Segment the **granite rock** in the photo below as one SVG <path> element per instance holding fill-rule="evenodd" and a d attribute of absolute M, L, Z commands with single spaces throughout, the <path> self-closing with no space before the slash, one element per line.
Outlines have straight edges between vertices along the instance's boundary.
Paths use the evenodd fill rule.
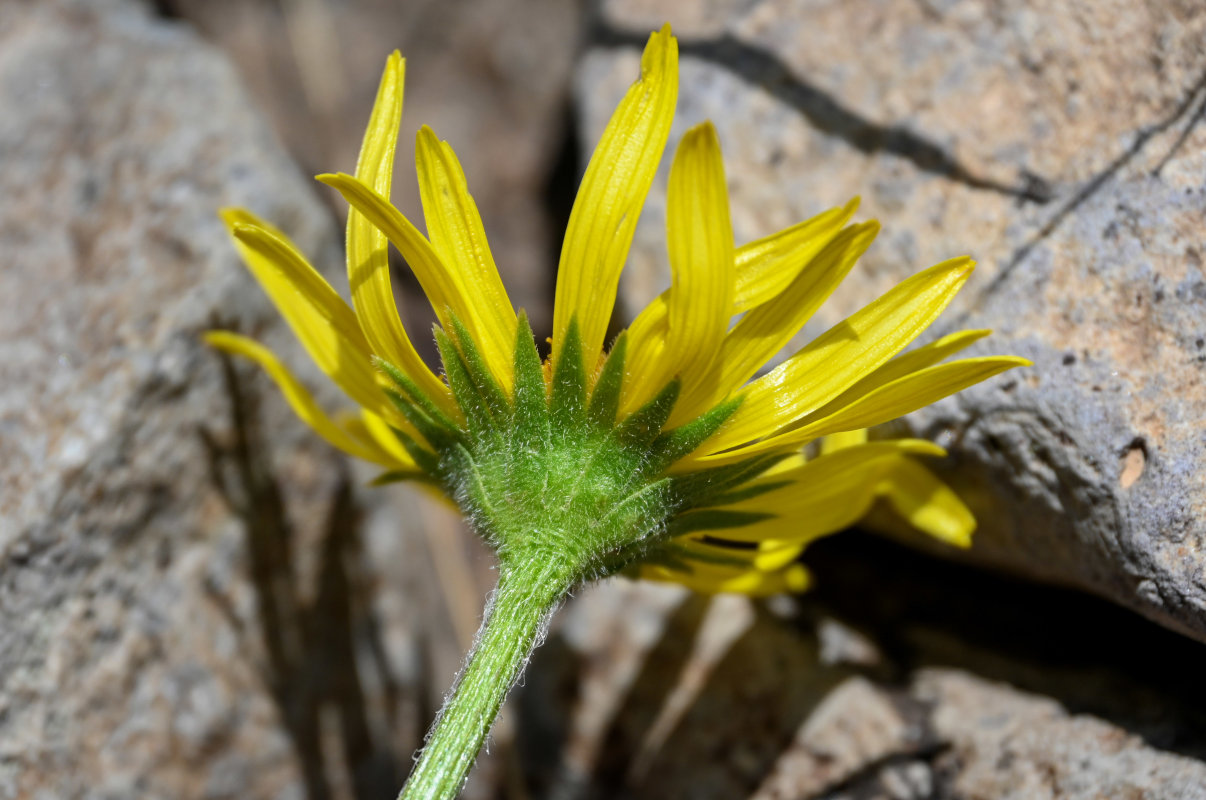
<path fill-rule="evenodd" d="M 1136 797 L 1164 800 L 1206 799 L 1206 731 L 1200 712 L 1203 694 L 1189 660 L 1201 646 L 1094 599 L 1067 599 L 1067 610 L 1048 613 L 1046 631 L 1027 630 L 1020 641 L 1010 631 L 1023 615 L 1047 606 L 1062 590 L 1020 587 L 1015 581 L 993 578 L 934 585 L 942 599 L 900 597 L 919 578 L 941 577 L 950 567 L 927 568 L 924 555 L 901 556 L 862 546 L 875 563 L 864 575 L 900 599 L 871 602 L 862 576 L 843 588 L 836 579 L 818 596 L 756 605 L 735 596 L 707 600 L 675 588 L 615 581 L 593 587 L 569 605 L 534 663 L 518 700 L 528 782 L 536 796 L 578 800 L 598 798 L 748 798 L 762 800 L 954 800 L 958 798 L 1065 800 Z M 1139 659 L 1109 656 L 1117 647 L 1093 645 L 1084 627 L 1097 621 L 1145 652 Z M 823 651 L 836 626 L 864 641 L 856 659 L 833 661 Z M 1010 599 L 989 613 L 975 606 L 995 603 L 998 593 Z M 884 651 L 873 661 L 865 656 L 869 641 Z M 909 578 L 889 577 L 903 566 L 915 570 Z M 952 591 L 967 599 L 957 608 L 948 601 Z M 956 631 L 971 624 L 981 640 Z"/>
<path fill-rule="evenodd" d="M 215 212 L 221 205 L 244 204 L 281 225 L 329 271 L 343 262 L 331 218 L 253 106 L 229 63 L 184 26 L 157 21 L 143 4 L 121 0 L 0 4 L 0 344 L 0 707 L 0 798 L 345 797 L 395 792 L 430 712 L 422 658 L 415 653 L 415 608 L 402 599 L 417 546 L 378 493 L 363 496 L 344 459 L 303 428 L 264 379 L 242 364 L 229 371 L 198 335 L 214 323 L 236 327 L 276 347 L 333 406 L 337 393 L 322 384 L 232 249 Z"/>
<path fill-rule="evenodd" d="M 1200 761 L 1158 752 L 1122 729 L 1086 715 L 1074 715 L 1047 698 L 1037 697 L 954 670 L 920 671 L 911 688 L 916 697 L 932 709 L 929 717 L 935 737 L 950 743 L 950 749 L 935 760 L 933 783 L 944 784 L 945 796 L 997 798 L 1001 800 L 1088 800 L 1103 797 L 1140 797 L 1173 800 L 1200 800 L 1206 797 L 1206 767 Z"/>
<path fill-rule="evenodd" d="M 1206 642 L 1206 293 L 1202 262 L 1206 212 L 1206 66 L 1200 42 L 1206 33 L 1206 9 L 1195 3 L 1067 3 L 1053 9 L 1023 2 L 826 3 L 777 0 L 761 3 L 685 0 L 669 6 L 634 0 L 602 2 L 591 49 L 575 83 L 585 143 L 592 143 L 631 76 L 646 32 L 670 18 L 681 38 L 682 75 L 676 132 L 709 117 L 716 123 L 725 152 L 736 238 L 745 242 L 861 193 L 861 216 L 880 218 L 885 233 L 804 334 L 814 335 L 911 272 L 951 256 L 970 252 L 981 266 L 934 333 L 965 327 L 993 327 L 998 331 L 973 353 L 1014 353 L 1034 359 L 1035 367 L 1016 371 L 909 418 L 895 430 L 933 437 L 952 451 L 941 471 L 966 497 L 981 521 L 970 560 L 1095 592 Z M 622 294 L 629 314 L 668 284 L 662 240 L 664 172 L 646 211 Z"/>

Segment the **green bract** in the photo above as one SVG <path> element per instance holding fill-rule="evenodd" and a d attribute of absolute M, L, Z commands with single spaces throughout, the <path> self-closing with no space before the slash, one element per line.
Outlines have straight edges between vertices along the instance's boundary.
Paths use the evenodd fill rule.
<path fill-rule="evenodd" d="M 381 360 L 377 364 L 396 386 L 389 397 L 439 457 L 404 432 L 397 432 L 431 481 L 455 501 L 504 566 L 539 563 L 560 565 L 566 584 L 609 576 L 636 562 L 651 558 L 672 562 L 676 550 L 669 535 L 683 535 L 701 515 L 677 516 L 705 502 L 734 499 L 724 492 L 783 456 L 764 457 L 678 476 L 667 475 L 668 468 L 716 432 L 738 406 L 740 399 L 729 399 L 678 429 L 665 428 L 680 392 L 679 380 L 672 380 L 638 411 L 616 420 L 628 343 L 622 333 L 591 383 L 584 367 L 576 323 L 572 323 L 549 382 L 525 315 L 521 313 L 515 349 L 512 400 L 499 386 L 466 328 L 454 319 L 451 332 L 435 331 L 448 385 L 465 421 L 461 426 L 439 410 L 400 370 Z M 767 515 L 749 515 L 745 521 L 755 521 Z M 779 484 L 767 484 L 756 491 L 766 491 Z"/>

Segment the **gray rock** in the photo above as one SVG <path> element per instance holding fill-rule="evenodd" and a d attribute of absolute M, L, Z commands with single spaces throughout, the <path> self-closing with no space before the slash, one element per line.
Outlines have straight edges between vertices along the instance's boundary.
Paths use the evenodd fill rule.
<path fill-rule="evenodd" d="M 970 501 L 981 523 L 970 557 L 1050 581 L 1071 584 L 1099 593 L 1198 639 L 1206 639 L 1206 343 L 1206 282 L 1196 258 L 1206 217 L 1206 192 L 1184 185 L 1206 174 L 1206 158 L 1200 145 L 1156 175 L 1139 174 L 1115 179 L 1089 196 L 1062 225 L 1038 241 L 972 305 L 960 321 L 997 329 L 990 348 L 1025 354 L 1036 366 L 919 413 L 907 421 L 909 429 L 951 445 L 952 457 L 944 476 Z"/>
<path fill-rule="evenodd" d="M 336 272 L 342 262 L 332 221 L 246 96 L 229 64 L 184 27 L 157 21 L 140 2 L 67 1 L 0 4 L 0 350 L 0 723 L 0 798 L 322 797 L 376 786 L 379 795 L 395 791 L 430 709 L 414 647 L 414 608 L 369 585 L 406 587 L 415 546 L 381 500 L 350 491 L 346 461 L 301 426 L 265 381 L 243 365 L 225 379 L 221 362 L 197 337 L 216 320 L 255 335 L 280 351 L 314 386 L 323 386 L 230 246 L 215 213 L 222 204 L 245 204 L 287 229 L 318 263 Z M 242 455 L 231 404 L 244 414 Z M 361 574 L 365 560 L 378 564 L 372 577 Z M 318 396 L 333 405 L 337 394 L 327 387 Z M 365 635 L 384 624 L 390 636 Z"/>
<path fill-rule="evenodd" d="M 943 786 L 941 796 L 998 798 L 1002 800 L 1087 800 L 1103 797 L 1142 797 L 1157 800 L 1200 800 L 1206 797 L 1206 767 L 1201 762 L 1155 751 L 1138 738 L 1112 725 L 1086 715 L 1071 715 L 1056 703 L 956 671 L 934 669 L 918 673 L 911 689 L 919 699 L 932 706 L 930 720 L 935 736 L 951 744 L 950 750 L 937 759 L 935 769 Z"/>
<path fill-rule="evenodd" d="M 982 525 L 967 559 L 1095 592 L 1206 642 L 1206 392 L 1206 291 L 1201 258 L 1206 215 L 1206 65 L 1199 42 L 1206 33 L 1206 9 L 1197 4 L 1120 5 L 1108 14 L 1089 4 L 1041 10 L 1019 3 L 829 4 L 682 1 L 672 5 L 615 0 L 602 4 L 594 47 L 579 70 L 576 90 L 586 143 L 593 143 L 622 90 L 631 81 L 645 33 L 667 17 L 676 22 L 684 58 L 676 134 L 707 117 L 716 122 L 725 152 L 737 241 L 748 241 L 860 193 L 863 215 L 879 217 L 885 233 L 805 334 L 814 335 L 912 271 L 968 251 L 981 267 L 934 334 L 960 327 L 994 327 L 998 330 L 975 353 L 1016 353 L 1037 362 L 908 419 L 896 432 L 922 433 L 951 448 L 952 458 L 942 471 L 972 505 Z M 623 296 L 630 314 L 667 284 L 662 237 L 664 174 L 644 215 Z"/>
<path fill-rule="evenodd" d="M 676 588 L 616 581 L 593 587 L 574 600 L 557 621 L 550 642 L 538 653 L 520 700 L 530 783 L 537 795 L 558 798 L 748 798 L 760 800 L 903 800 L 970 798 L 1060 800 L 1139 797 L 1167 800 L 1206 799 L 1206 765 L 1201 761 L 1203 729 L 1191 710 L 1203 694 L 1182 684 L 1198 680 L 1192 666 L 1147 669 L 1156 681 L 1100 657 L 1111 646 L 1063 648 L 1058 628 L 1075 616 L 1071 611 L 1050 616 L 1052 631 L 1030 635 L 1030 647 L 1017 650 L 1002 635 L 1016 621 L 1008 611 L 972 615 L 988 646 L 949 636 L 950 619 L 938 621 L 916 597 L 886 603 L 888 620 L 863 612 L 860 621 L 891 657 L 877 667 L 827 664 L 822 651 L 826 628 L 838 624 L 808 598 L 771 610 L 731 596 L 708 602 Z M 1127 619 L 1115 628 L 1121 637 L 1139 626 L 1151 634 L 1131 639 L 1152 659 L 1179 658 L 1197 645 L 1108 606 L 1105 614 Z M 1014 591 L 1011 600 L 1024 611 L 1043 605 L 1055 590 Z M 870 574 L 890 592 L 907 591 L 910 581 Z M 1081 624 L 1102 602 L 1082 598 Z M 878 565 L 887 574 L 900 567 L 899 560 Z"/>

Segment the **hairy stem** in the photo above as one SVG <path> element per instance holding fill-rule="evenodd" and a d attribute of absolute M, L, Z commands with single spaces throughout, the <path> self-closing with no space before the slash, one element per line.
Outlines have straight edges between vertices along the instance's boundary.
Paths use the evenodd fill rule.
<path fill-rule="evenodd" d="M 488 606 L 466 665 L 434 723 L 418 762 L 399 796 L 399 800 L 444 800 L 456 797 L 486 738 L 504 700 L 521 673 L 532 651 L 544 634 L 553 611 L 577 578 L 577 570 L 558 559 L 532 558 L 517 564 L 502 564 L 498 585 Z"/>

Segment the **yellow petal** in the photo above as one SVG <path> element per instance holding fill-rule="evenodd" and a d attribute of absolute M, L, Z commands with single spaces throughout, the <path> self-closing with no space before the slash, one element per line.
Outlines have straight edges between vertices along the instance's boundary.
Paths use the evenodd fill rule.
<path fill-rule="evenodd" d="M 654 346 L 660 349 L 664 344 L 669 325 L 669 290 L 666 290 L 645 307 L 637 316 L 628 328 L 629 351 L 628 360 L 629 365 L 640 363 L 653 363 L 646 357 L 642 357 L 635 348 Z"/>
<path fill-rule="evenodd" d="M 868 433 L 866 429 L 857 429 L 841 432 L 824 437 L 821 441 L 820 451 L 822 455 L 834 452 L 838 450 L 866 443 L 868 439 Z"/>
<path fill-rule="evenodd" d="M 861 464 L 889 456 L 932 457 L 944 457 L 947 453 L 945 449 L 930 440 L 909 438 L 867 441 L 864 430 L 860 441 L 807 460 L 799 459 L 794 468 L 781 470 L 776 467 L 761 475 L 752 482 L 779 483 L 784 480 L 803 482 L 817 481 L 824 475 L 850 469 L 859 469 Z M 788 492 L 786 488 L 780 491 Z"/>
<path fill-rule="evenodd" d="M 958 258 L 932 267 L 902 282 L 878 299 L 827 331 L 768 374 L 750 384 L 744 393 L 744 401 L 721 431 L 704 445 L 703 452 L 721 451 L 766 436 L 820 407 L 888 360 L 911 341 L 939 315 L 966 280 L 974 265 L 970 259 Z"/>
<path fill-rule="evenodd" d="M 895 510 L 915 528 L 939 540 L 958 547 L 969 548 L 976 525 L 975 518 L 956 493 L 919 462 L 903 458 L 883 479 L 880 492 Z"/>
<path fill-rule="evenodd" d="M 860 199 L 854 198 L 843 207 L 831 209 L 776 233 L 740 247 L 736 253 L 736 274 L 735 313 L 741 313 L 771 300 L 784 290 L 808 264 L 843 228 L 857 210 Z"/>
<path fill-rule="evenodd" d="M 711 542 L 698 539 L 676 540 L 681 552 L 685 555 L 696 558 L 706 563 L 725 563 L 716 559 L 737 558 L 743 562 L 746 568 L 753 568 L 765 572 L 772 572 L 790 566 L 802 553 L 805 545 L 788 542 L 761 542 L 756 549 L 731 547 L 715 543 L 722 538 L 709 534 Z"/>
<path fill-rule="evenodd" d="M 796 277 L 839 233 L 857 209 L 859 203 L 856 197 L 844 207 L 831 209 L 807 220 L 738 248 L 735 254 L 735 288 L 733 314 L 740 314 L 771 300 L 790 285 Z M 629 327 L 629 373 L 640 374 L 660 357 L 668 328 L 669 289 L 656 298 L 640 312 Z M 626 385 L 621 411 L 631 411 L 637 407 L 636 394 Z"/>
<path fill-rule="evenodd" d="M 203 337 L 206 343 L 225 352 L 245 357 L 259 364 L 278 385 L 290 406 L 299 417 L 326 441 L 346 453 L 391 469 L 413 467 L 414 463 L 409 457 L 399 458 L 381 449 L 367 446 L 335 423 L 318 405 L 311 394 L 270 350 L 251 339 L 227 331 L 209 331 Z"/>
<path fill-rule="evenodd" d="M 758 479 L 770 479 L 774 476 L 781 476 L 785 473 L 789 473 L 802 466 L 808 461 L 802 451 L 798 450 L 777 462 L 759 476 Z"/>
<path fill-rule="evenodd" d="M 676 555 L 690 559 L 719 565 L 746 567 L 753 563 L 755 551 L 746 547 L 736 546 L 727 546 L 710 542 L 701 537 L 695 536 L 688 536 L 675 539 Z"/>
<path fill-rule="evenodd" d="M 911 373 L 936 364 L 988 335 L 992 331 L 980 329 L 956 332 L 943 337 L 938 340 L 895 357 L 855 384 L 813 414 L 819 417 L 848 405 L 878 388 Z"/>
<path fill-rule="evenodd" d="M 695 591 L 707 594 L 724 593 L 735 593 L 758 597 L 783 593 L 797 593 L 805 590 L 810 582 L 807 571 L 802 565 L 794 564 L 786 569 L 770 572 L 753 569 L 705 564 L 693 562 L 690 571 L 673 569 L 659 565 L 641 565 L 638 575 L 643 579 L 682 584 Z"/>
<path fill-rule="evenodd" d="M 683 417 L 672 417 L 670 425 L 680 424 L 714 405 L 746 382 L 797 333 L 838 286 L 874 239 L 879 229 L 878 223 L 870 222 L 849 228 L 837 236 L 777 297 L 746 313 L 724 340 L 715 373 L 706 385 L 684 386 L 682 403 L 674 410 Z"/>
<path fill-rule="evenodd" d="M 974 329 L 955 332 L 942 337 L 936 341 L 897 356 L 878 369 L 873 374 L 876 386 L 883 385 L 911 373 L 938 363 L 989 335 L 992 330 L 984 329 Z"/>
<path fill-rule="evenodd" d="M 390 428 L 381 418 L 361 408 L 360 414 L 345 410 L 335 414 L 334 421 L 345 433 L 353 438 L 364 447 L 378 455 L 374 462 L 384 465 L 391 465 L 391 471 L 404 470 L 421 473 L 417 465 Z M 370 418 L 381 421 L 382 430 L 370 430 L 366 420 Z M 423 439 L 415 434 L 411 436 L 422 445 Z"/>
<path fill-rule="evenodd" d="M 243 260 L 269 296 L 317 365 L 358 405 L 389 415 L 392 411 L 371 362 L 370 350 L 354 313 L 320 274 L 315 271 L 283 235 L 245 210 L 227 209 L 221 212 Z"/>
<path fill-rule="evenodd" d="M 708 467 L 746 458 L 754 454 L 798 447 L 818 437 L 849 430 L 874 426 L 916 410 L 1014 367 L 1031 365 L 1026 358 L 997 356 L 961 360 L 920 370 L 878 388 L 848 405 L 823 416 L 819 413 L 804 418 L 799 426 L 754 444 L 718 454 L 692 459 L 691 463 Z"/>
<path fill-rule="evenodd" d="M 680 142 L 670 173 L 667 195 L 667 241 L 672 280 L 668 311 L 669 323 L 666 356 L 674 362 L 679 373 L 687 377 L 695 367 L 704 366 L 711 360 L 727 329 L 733 306 L 734 286 L 734 247 L 723 163 L 718 139 L 712 123 L 704 123 L 690 130 Z"/>
<path fill-rule="evenodd" d="M 736 542 L 770 542 L 767 547 L 771 552 L 785 546 L 800 546 L 853 525 L 867 513 L 886 475 L 910 453 L 941 453 L 942 449 L 922 440 L 897 440 L 852 447 L 817 457 L 795 470 L 774 476 L 775 483 L 791 479 L 790 484 L 722 508 L 733 511 L 757 511 L 774 513 L 775 517 L 739 527 L 708 531 L 710 536 Z"/>
<path fill-rule="evenodd" d="M 430 128 L 424 126 L 419 132 L 416 143 L 416 162 L 420 191 L 429 238 L 434 251 L 448 268 L 458 273 L 467 304 L 475 317 L 463 319 L 466 325 L 478 334 L 475 340 L 496 380 L 510 394 L 513 378 L 513 356 L 517 319 L 493 259 L 477 207 L 469 191 L 461 166 L 449 144 L 438 140 Z"/>
<path fill-rule="evenodd" d="M 349 213 L 347 227 L 348 277 L 357 318 L 372 351 L 403 371 L 427 394 L 450 414 L 453 408 L 447 389 L 420 358 L 401 323 L 391 286 L 386 238 L 370 220 L 354 208 Z M 402 110 L 405 63 L 396 50 L 387 61 L 357 164 L 356 176 L 367 185 L 387 197 L 392 183 L 392 170 Z"/>
<path fill-rule="evenodd" d="M 753 563 L 757 569 L 768 571 L 784 568 L 799 558 L 805 546 L 798 543 L 767 540 L 759 543 Z"/>
<path fill-rule="evenodd" d="M 916 410 L 1015 367 L 1031 365 L 1028 359 L 1010 356 L 993 356 L 959 360 L 922 369 L 878 387 L 844 407 L 825 415 L 818 414 L 804 419 L 802 425 L 787 435 L 797 437 L 800 442 L 833 432 L 874 426 Z"/>
<path fill-rule="evenodd" d="M 840 516 L 831 516 L 825 520 L 827 530 L 817 523 L 816 508 L 793 508 L 791 514 L 758 523 L 758 531 L 747 535 L 761 535 L 753 565 L 763 570 L 780 568 L 796 559 L 804 545 L 811 541 L 855 524 L 864 516 L 877 498 L 883 498 L 916 529 L 948 544 L 965 548 L 969 546 L 976 524 L 974 517 L 955 493 L 915 458 L 900 457 L 880 460 L 867 471 L 862 482 L 851 482 L 848 494 L 828 494 L 825 500 L 831 507 L 840 510 Z M 714 531 L 714 535 L 724 538 L 726 531 Z M 798 491 L 811 491 L 802 484 Z"/>
<path fill-rule="evenodd" d="M 449 269 L 423 234 L 395 207 L 383 196 L 352 176 L 341 174 L 319 174 L 317 180 L 336 189 L 354 209 L 385 235 L 407 261 L 445 329 L 452 329 L 449 312 L 453 313 L 468 327 L 476 342 L 481 339 L 481 327 L 476 310 L 470 305 L 463 287 L 465 277 Z"/>
<path fill-rule="evenodd" d="M 555 298 L 552 359 L 555 364 L 572 319 L 577 318 L 585 364 L 595 364 L 601 349 L 614 302 L 619 276 L 627 255 L 640 211 L 657 169 L 673 118 L 678 83 L 677 44 L 668 25 L 651 36 L 641 59 L 641 77 L 629 90 L 612 117 L 588 165 L 571 212 L 559 263 Z"/>
<path fill-rule="evenodd" d="M 400 463 L 414 463 L 413 459 L 399 440 L 390 425 L 385 419 L 365 409 L 362 409 L 358 429 L 362 427 L 366 435 L 379 447 L 387 452 Z M 392 427 L 401 429 L 417 442 L 422 443 L 424 439 L 408 421 L 403 420 L 403 425 L 396 424 Z"/>
<path fill-rule="evenodd" d="M 852 477 L 847 485 L 827 485 L 824 494 L 811 502 L 796 502 L 777 510 L 779 515 L 744 527 L 710 532 L 717 537 L 730 541 L 756 543 L 754 566 L 763 570 L 773 570 L 793 561 L 803 548 L 817 539 L 843 531 L 865 517 L 876 497 L 880 479 L 888 465 L 887 461 L 879 463 L 873 471 Z M 807 486 L 796 486 L 796 491 L 802 495 L 811 493 Z"/>
<path fill-rule="evenodd" d="M 672 281 L 667 307 L 668 329 L 664 347 L 656 363 L 648 370 L 638 363 L 635 370 L 628 370 L 626 406 L 639 406 L 654 396 L 668 380 L 677 376 L 687 385 L 708 368 L 726 334 L 732 312 L 734 293 L 734 249 L 725 176 L 719 144 L 713 125 L 704 123 L 688 131 L 680 142 L 671 169 L 667 192 L 667 242 Z"/>
<path fill-rule="evenodd" d="M 854 525 L 867 514 L 876 498 L 884 498 L 915 528 L 951 545 L 967 547 L 975 528 L 975 519 L 956 494 L 913 456 L 942 455 L 942 449 L 924 440 L 893 440 L 856 445 L 826 454 L 787 474 L 774 475 L 774 483 L 790 478 L 793 484 L 723 508 L 734 511 L 771 511 L 778 516 L 738 528 L 710 530 L 708 536 L 722 540 L 759 543 L 753 562 L 760 569 L 775 569 L 793 560 L 799 548 L 817 539 Z"/>

